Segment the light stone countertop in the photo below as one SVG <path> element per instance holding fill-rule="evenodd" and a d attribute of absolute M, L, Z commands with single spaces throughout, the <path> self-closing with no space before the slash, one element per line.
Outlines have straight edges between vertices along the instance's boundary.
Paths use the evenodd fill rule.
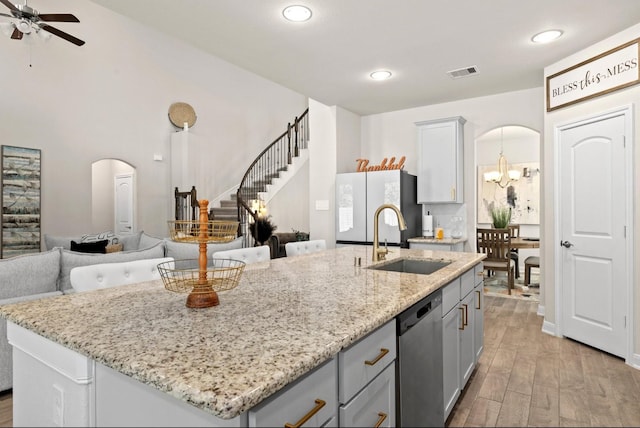
<path fill-rule="evenodd" d="M 302 256 L 277 259 L 266 262 L 247 265 L 238 286 L 231 290 L 219 293 L 220 306 L 203 309 L 190 309 L 185 306 L 186 295 L 165 290 L 160 280 L 9 305 L 0 306 L 0 316 L 109 367 L 224 419 L 230 419 L 250 409 L 261 401 L 393 318 L 405 309 L 462 274 L 484 258 L 483 254 L 391 248 L 385 263 L 399 257 L 453 260 L 451 264 L 430 275 L 407 274 L 366 269 L 371 264 L 372 246 L 350 246 Z M 362 267 L 354 266 L 355 258 L 360 258 Z"/>
<path fill-rule="evenodd" d="M 438 239 L 433 237 L 417 237 L 413 238 L 410 238 L 406 241 L 416 243 L 439 244 L 444 245 L 454 245 L 459 243 L 463 243 L 467 241 L 467 238 L 457 238 L 447 237 L 442 239 Z"/>

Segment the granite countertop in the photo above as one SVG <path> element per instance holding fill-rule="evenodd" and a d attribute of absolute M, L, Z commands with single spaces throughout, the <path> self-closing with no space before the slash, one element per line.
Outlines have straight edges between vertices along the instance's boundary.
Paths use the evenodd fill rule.
<path fill-rule="evenodd" d="M 442 239 L 438 239 L 433 237 L 416 237 L 414 238 L 410 238 L 407 240 L 408 242 L 419 243 L 437 244 L 450 245 L 454 245 L 458 243 L 463 243 L 467 241 L 467 238 L 458 238 L 446 237 Z"/>
<path fill-rule="evenodd" d="M 372 246 L 350 246 L 302 256 L 276 259 L 266 262 L 247 265 L 238 286 L 231 290 L 219 293 L 220 306 L 203 309 L 190 309 L 185 306 L 186 295 L 167 291 L 160 280 L 9 305 L 0 306 L 0 316 L 109 367 L 224 419 L 230 419 L 250 409 L 261 401 L 391 319 L 417 301 L 446 284 L 482 260 L 483 254 L 392 248 L 387 256 L 387 262 L 399 257 L 452 260 L 451 264 L 430 275 L 417 275 L 366 269 L 371 264 Z M 362 267 L 354 266 L 355 259 L 361 259 Z"/>

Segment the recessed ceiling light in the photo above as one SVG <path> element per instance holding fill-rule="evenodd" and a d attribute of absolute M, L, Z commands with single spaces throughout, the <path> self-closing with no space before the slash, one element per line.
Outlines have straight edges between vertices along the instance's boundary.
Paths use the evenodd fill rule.
<path fill-rule="evenodd" d="M 311 10 L 308 7 L 300 5 L 292 5 L 287 7 L 283 11 L 283 16 L 288 20 L 295 22 L 301 22 L 309 20 L 312 14 Z"/>
<path fill-rule="evenodd" d="M 535 43 L 548 43 L 560 37 L 563 33 L 561 30 L 549 30 L 537 34 L 533 36 L 531 40 Z"/>
<path fill-rule="evenodd" d="M 373 80 L 384 80 L 389 79 L 392 75 L 391 71 L 385 70 L 378 70 L 371 73 L 370 76 Z"/>

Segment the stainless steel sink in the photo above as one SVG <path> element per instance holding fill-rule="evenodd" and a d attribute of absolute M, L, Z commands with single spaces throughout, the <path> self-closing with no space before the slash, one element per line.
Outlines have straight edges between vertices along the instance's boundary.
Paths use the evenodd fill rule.
<path fill-rule="evenodd" d="M 442 260 L 418 259 L 399 259 L 391 262 L 373 266 L 369 269 L 379 270 L 418 274 L 429 275 L 450 264 L 452 261 Z"/>

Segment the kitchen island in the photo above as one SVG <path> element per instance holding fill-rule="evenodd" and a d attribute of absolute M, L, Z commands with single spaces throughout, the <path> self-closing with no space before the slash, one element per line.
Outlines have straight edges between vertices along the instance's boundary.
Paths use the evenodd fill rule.
<path fill-rule="evenodd" d="M 484 258 L 482 254 L 393 248 L 387 256 L 387 261 L 372 263 L 372 247 L 352 246 L 296 257 L 283 258 L 247 266 L 237 288 L 220 293 L 220 306 L 204 309 L 185 308 L 186 295 L 165 291 L 161 280 L 90 292 L 74 294 L 0 307 L 0 315 L 8 319 L 11 329 L 19 341 L 29 343 L 44 337 L 54 353 L 58 346 L 82 358 L 69 372 L 89 364 L 89 376 L 81 382 L 92 386 L 93 364 L 116 373 L 161 395 L 165 399 L 178 400 L 194 411 L 213 417 L 211 424 L 243 426 L 248 424 L 247 412 L 292 382 L 334 358 L 341 351 L 387 323 L 404 310 L 476 266 Z M 400 257 L 449 260 L 450 264 L 429 275 L 411 274 L 368 269 L 371 264 L 379 265 Z M 54 419 L 61 403 L 88 408 L 83 415 L 90 425 L 96 423 L 92 401 L 98 394 L 89 386 L 88 396 L 73 403 L 59 391 L 53 394 Z M 14 385 L 14 407 L 37 409 L 44 404 L 35 399 L 21 396 L 20 379 L 37 382 L 24 373 Z M 21 366 L 18 357 L 14 372 L 20 369 L 33 370 L 29 365 Z M 14 414 L 14 419 L 19 425 L 21 416 Z"/>

